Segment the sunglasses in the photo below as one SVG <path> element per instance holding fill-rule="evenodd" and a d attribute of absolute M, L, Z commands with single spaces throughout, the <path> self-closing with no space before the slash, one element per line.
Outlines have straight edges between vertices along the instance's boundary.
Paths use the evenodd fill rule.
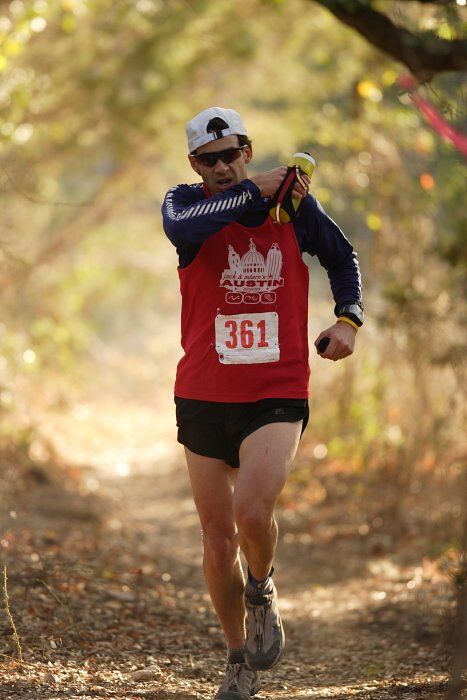
<path fill-rule="evenodd" d="M 229 164 L 239 158 L 242 150 L 243 150 L 249 147 L 245 145 L 243 146 L 229 148 L 221 151 L 208 153 L 204 153 L 194 156 L 198 162 L 207 167 L 214 167 L 217 163 L 219 159 L 225 164 Z"/>

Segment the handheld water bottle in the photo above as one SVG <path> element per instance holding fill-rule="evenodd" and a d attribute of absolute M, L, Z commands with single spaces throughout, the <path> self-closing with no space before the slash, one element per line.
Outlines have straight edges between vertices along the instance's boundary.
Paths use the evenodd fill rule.
<path fill-rule="evenodd" d="M 270 215 L 275 222 L 282 224 L 290 222 L 295 217 L 297 213 L 303 198 L 293 196 L 293 190 L 297 180 L 307 191 L 308 187 L 302 176 L 304 174 L 311 178 L 316 164 L 315 159 L 307 152 L 300 152 L 294 154 L 288 164 L 286 176 L 276 192 L 272 200 L 272 206 L 270 210 Z"/>

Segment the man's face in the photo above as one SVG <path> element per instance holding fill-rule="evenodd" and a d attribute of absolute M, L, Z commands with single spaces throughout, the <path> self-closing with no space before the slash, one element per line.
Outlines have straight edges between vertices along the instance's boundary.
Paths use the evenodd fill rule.
<path fill-rule="evenodd" d="M 214 195 L 220 193 L 247 178 L 247 165 L 250 161 L 252 157 L 252 148 L 247 146 L 236 152 L 237 158 L 229 163 L 224 162 L 219 157 L 212 166 L 203 163 L 195 156 L 189 155 L 190 164 L 195 171 L 199 174 L 213 196 Z M 210 142 L 197 149 L 197 155 L 214 153 L 235 149 L 239 147 L 238 138 L 236 135 L 230 135 Z"/>

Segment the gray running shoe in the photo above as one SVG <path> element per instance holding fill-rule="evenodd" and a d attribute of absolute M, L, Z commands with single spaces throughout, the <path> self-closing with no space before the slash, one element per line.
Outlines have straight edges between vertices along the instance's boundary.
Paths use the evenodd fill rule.
<path fill-rule="evenodd" d="M 235 663 L 233 664 L 227 664 L 226 674 L 222 684 L 215 696 L 215 700 L 248 700 L 260 690 L 260 684 L 258 676 L 256 672 L 249 669 L 245 663 Z"/>
<path fill-rule="evenodd" d="M 245 659 L 250 668 L 256 670 L 267 670 L 276 664 L 283 654 L 285 643 L 285 636 L 278 608 L 278 602 L 277 591 L 271 578 L 261 586 L 254 587 L 247 583 L 245 590 L 245 603 L 248 617 L 247 624 L 247 639 L 245 649 Z"/>

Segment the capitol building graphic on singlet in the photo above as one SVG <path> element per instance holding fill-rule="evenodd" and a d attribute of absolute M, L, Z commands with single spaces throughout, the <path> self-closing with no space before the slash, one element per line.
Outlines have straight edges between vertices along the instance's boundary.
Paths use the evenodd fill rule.
<path fill-rule="evenodd" d="M 241 258 L 232 245 L 228 245 L 228 260 L 229 268 L 223 271 L 219 286 L 227 288 L 226 303 L 262 303 L 268 304 L 276 302 L 276 295 L 273 290 L 284 285 L 284 280 L 280 275 L 282 267 L 282 253 L 277 243 L 272 244 L 265 258 L 257 249 L 254 242 L 250 237 L 249 249 Z"/>

